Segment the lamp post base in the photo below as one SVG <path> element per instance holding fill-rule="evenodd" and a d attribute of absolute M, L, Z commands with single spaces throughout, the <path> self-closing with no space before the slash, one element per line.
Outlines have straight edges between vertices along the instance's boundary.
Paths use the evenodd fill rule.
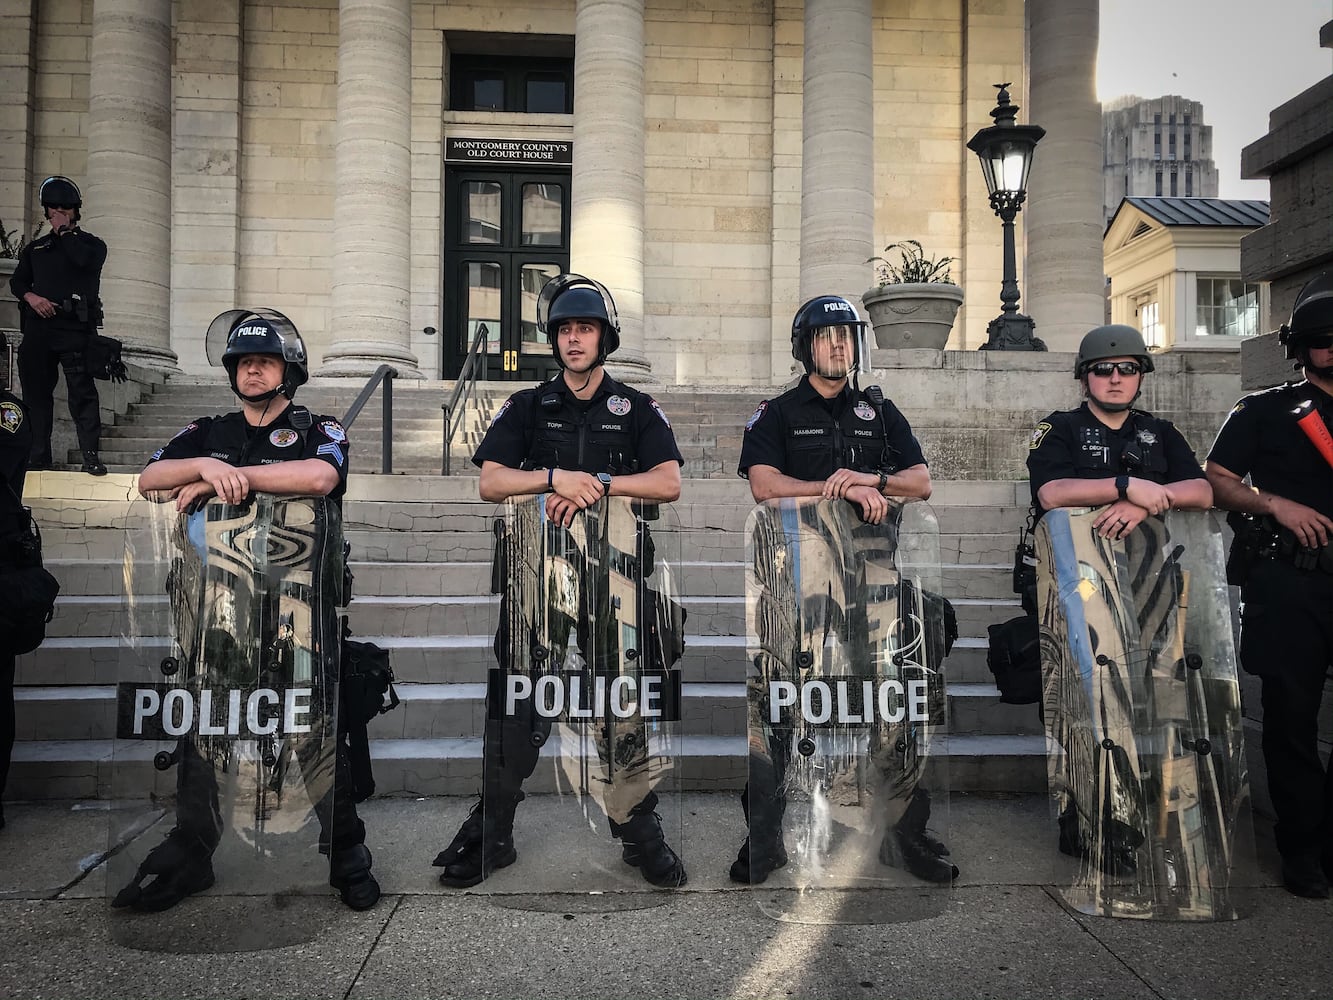
<path fill-rule="evenodd" d="M 1034 335 L 1035 323 L 1030 317 L 1019 313 L 1009 314 L 1001 314 L 988 324 L 988 342 L 980 346 L 979 350 L 1024 351 L 1048 351 L 1045 343 Z"/>

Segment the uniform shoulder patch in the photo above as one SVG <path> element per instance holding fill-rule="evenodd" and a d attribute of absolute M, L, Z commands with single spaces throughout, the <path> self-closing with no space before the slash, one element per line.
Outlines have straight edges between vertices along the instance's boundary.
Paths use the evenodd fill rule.
<path fill-rule="evenodd" d="M 10 402 L 0 403 L 0 428 L 10 433 L 15 433 L 23 422 L 23 413 L 21 408 L 18 404 Z"/>
<path fill-rule="evenodd" d="M 649 405 L 657 414 L 668 428 L 672 427 L 670 421 L 665 413 L 658 403 L 653 399 L 649 398 Z"/>
<path fill-rule="evenodd" d="M 1052 428 L 1052 424 L 1047 421 L 1042 421 L 1037 425 L 1032 434 L 1029 447 L 1030 451 L 1039 448 L 1046 435 Z"/>
<path fill-rule="evenodd" d="M 751 430 L 763 416 L 768 406 L 768 400 L 760 402 L 756 410 L 748 420 L 745 425 L 745 432 Z"/>
<path fill-rule="evenodd" d="M 490 426 L 494 427 L 511 407 L 514 399 L 511 397 L 505 401 L 497 411 L 493 417 Z"/>
<path fill-rule="evenodd" d="M 322 434 L 330 440 L 336 443 L 346 442 L 347 438 L 345 430 L 337 420 L 331 419 L 327 419 L 322 421 L 318 424 L 318 428 Z"/>

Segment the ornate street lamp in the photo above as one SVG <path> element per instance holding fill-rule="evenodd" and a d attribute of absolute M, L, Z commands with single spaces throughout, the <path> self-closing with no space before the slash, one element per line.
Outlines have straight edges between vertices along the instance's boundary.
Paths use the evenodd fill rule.
<path fill-rule="evenodd" d="M 1001 297 L 1002 313 L 988 324 L 988 341 L 980 349 L 1043 351 L 1047 349 L 1044 343 L 1034 336 L 1035 324 L 1032 319 L 1018 312 L 1019 293 L 1016 270 L 1014 221 L 1025 199 L 1027 182 L 1036 144 L 1045 136 L 1045 129 L 1035 125 L 1016 125 L 1016 116 L 1019 106 L 1010 103 L 1009 83 L 995 85 L 998 90 L 997 105 L 990 113 L 996 124 L 979 130 L 966 145 L 979 156 L 990 199 L 990 205 L 1003 222 L 1004 270 Z"/>

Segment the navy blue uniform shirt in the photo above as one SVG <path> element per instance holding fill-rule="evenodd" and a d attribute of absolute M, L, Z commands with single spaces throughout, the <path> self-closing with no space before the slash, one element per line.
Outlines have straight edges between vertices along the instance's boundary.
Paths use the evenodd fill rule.
<path fill-rule="evenodd" d="M 509 468 L 554 468 L 592 473 L 608 472 L 614 475 L 645 472 L 669 460 L 684 464 L 666 415 L 652 397 L 624 385 L 604 374 L 599 388 L 590 401 L 579 400 L 560 376 L 540 385 L 514 393 L 499 409 L 471 461 L 478 467 L 488 460 Z"/>
<path fill-rule="evenodd" d="M 795 386 L 775 399 L 762 401 L 746 425 L 738 471 L 746 479 L 752 465 L 771 466 L 783 474 L 802 481 L 823 482 L 841 467 L 860 472 L 885 472 L 889 475 L 926 462 L 906 417 L 886 397 L 879 412 L 864 390 L 853 390 L 849 383 L 832 399 L 826 399 L 811 385 L 808 374 Z"/>
<path fill-rule="evenodd" d="M 328 496 L 337 500 L 345 494 L 350 446 L 343 426 L 333 417 L 312 414 L 312 422 L 302 446 L 299 432 L 291 425 L 292 406 L 288 406 L 270 424 L 256 428 L 248 425 L 241 410 L 220 416 L 201 417 L 187 425 L 165 446 L 151 456 L 147 465 L 163 460 L 211 457 L 238 467 L 275 464 L 292 460 L 317 459 L 330 464 L 339 473 L 339 483 Z"/>

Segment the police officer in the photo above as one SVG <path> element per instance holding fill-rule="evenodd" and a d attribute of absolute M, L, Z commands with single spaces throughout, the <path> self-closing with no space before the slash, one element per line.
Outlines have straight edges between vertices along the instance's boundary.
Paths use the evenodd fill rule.
<path fill-rule="evenodd" d="M 332 417 L 315 415 L 291 402 L 298 387 L 308 380 L 306 350 L 298 332 L 286 317 L 270 310 L 234 310 L 213 321 L 230 328 L 221 358 L 233 390 L 243 403 L 240 410 L 220 416 L 196 418 L 152 456 L 138 479 L 141 495 L 168 491 L 179 511 L 193 510 L 213 497 L 238 505 L 252 493 L 327 496 L 339 504 L 346 490 L 350 444 L 340 423 Z M 186 758 L 180 765 L 177 822 L 164 843 L 151 852 L 143 866 L 163 873 L 142 890 L 126 888 L 114 904 L 159 911 L 213 884 L 211 856 L 218 843 L 221 820 L 216 814 L 217 789 L 211 771 L 196 780 Z M 378 901 L 381 890 L 370 869 L 371 855 L 365 844 L 365 830 L 354 803 L 347 750 L 338 734 L 333 788 L 314 803 L 321 827 L 321 848 L 330 852 L 330 882 L 351 909 L 366 910 Z M 326 634 L 333 634 L 333 607 L 319 609 Z"/>
<path fill-rule="evenodd" d="M 1097 533 L 1107 539 L 1123 539 L 1148 517 L 1171 509 L 1208 510 L 1213 494 L 1188 443 L 1171 422 L 1132 407 L 1142 392 L 1144 376 L 1155 368 L 1140 332 L 1129 326 L 1116 324 L 1094 328 L 1083 337 L 1075 360 L 1074 377 L 1080 381 L 1085 399 L 1078 409 L 1051 413 L 1034 430 L 1027 459 L 1034 509 L 1037 515 L 1058 507 L 1103 507 L 1093 522 Z M 1076 805 L 1069 802 L 1060 814 L 1058 847 L 1062 853 L 1080 857 L 1084 852 Z M 1130 874 L 1135 868 L 1132 844 L 1114 844 L 1102 854 L 1104 864 L 1115 874 Z"/>
<path fill-rule="evenodd" d="M 848 299 L 829 295 L 811 298 L 796 311 L 791 328 L 792 354 L 806 369 L 796 386 L 772 400 L 763 400 L 746 424 L 738 472 L 748 480 L 756 503 L 780 497 L 842 498 L 854 504 L 868 524 L 880 524 L 889 512 L 888 497 L 929 499 L 933 488 L 925 458 L 906 418 L 876 385 L 863 390 L 849 383 L 849 375 L 859 368 L 866 325 Z M 741 800 L 755 840 L 747 836 L 730 871 L 731 880 L 757 885 L 787 862 L 781 826 L 785 803 L 779 791 L 786 749 L 752 748 L 752 775 L 765 775 L 745 788 Z M 950 882 L 959 872 L 944 856 L 948 850 L 925 831 L 930 809 L 927 790 L 917 785 L 903 815 L 881 851 L 881 859 L 931 882 Z"/>
<path fill-rule="evenodd" d="M 1322 763 L 1318 746 L 1318 715 L 1326 677 L 1333 660 L 1333 398 L 1333 275 L 1324 274 L 1306 284 L 1278 338 L 1303 372 L 1305 380 L 1249 395 L 1239 400 L 1218 434 L 1205 466 L 1218 506 L 1236 512 L 1228 518 L 1236 532 L 1228 568 L 1230 582 L 1240 584 L 1243 604 L 1240 657 L 1243 668 L 1261 679 L 1264 716 L 1262 738 L 1270 794 L 1277 820 L 1275 832 L 1285 886 L 1299 897 L 1328 898 L 1333 874 L 1333 768 Z"/>
<path fill-rule="evenodd" d="M 0 560 L 7 557 L 8 548 L 7 541 L 26 529 L 27 521 L 21 501 L 32 438 L 32 427 L 22 402 L 6 388 L 0 388 Z M 3 794 L 6 784 L 16 732 L 14 693 L 15 669 L 15 653 L 0 637 L 0 829 L 4 828 Z M 6 348 L 4 335 L 0 332 L 0 351 Z"/>
<path fill-rule="evenodd" d="M 576 513 L 611 495 L 672 503 L 680 495 L 682 458 L 665 414 L 653 398 L 611 378 L 604 370 L 605 359 L 619 347 L 620 333 L 611 296 L 601 284 L 575 273 L 553 277 L 541 294 L 547 305 L 543 328 L 562 372 L 548 382 L 513 394 L 500 409 L 472 460 L 480 469 L 480 498 L 497 503 L 513 496 L 548 494 L 547 511 L 553 520 L 568 527 Z M 514 864 L 513 823 L 523 781 L 534 771 L 540 750 L 533 743 L 530 719 L 494 719 L 488 705 L 482 797 L 450 843 L 433 861 L 441 869 L 440 882 L 449 887 L 469 887 L 486 879 L 494 869 Z M 666 842 L 655 810 L 657 798 L 652 790 L 623 816 L 610 816 L 612 831 L 624 844 L 623 858 L 653 884 L 665 887 L 683 886 L 688 878 L 682 862 Z M 504 667 L 506 641 L 497 635 L 496 650 Z"/>
<path fill-rule="evenodd" d="M 40 186 L 39 199 L 52 232 L 25 245 L 10 281 L 11 291 L 20 304 L 22 340 L 18 353 L 18 367 L 33 426 L 33 448 L 30 469 L 52 469 L 53 394 L 60 368 L 64 369 L 69 409 L 75 425 L 83 460 L 80 470 L 98 477 L 108 472 L 99 457 L 101 428 L 98 394 L 93 376 L 86 368 L 87 344 L 101 322 L 100 279 L 108 248 L 102 240 L 80 228 L 81 193 L 71 179 L 59 175 L 46 178 Z"/>

